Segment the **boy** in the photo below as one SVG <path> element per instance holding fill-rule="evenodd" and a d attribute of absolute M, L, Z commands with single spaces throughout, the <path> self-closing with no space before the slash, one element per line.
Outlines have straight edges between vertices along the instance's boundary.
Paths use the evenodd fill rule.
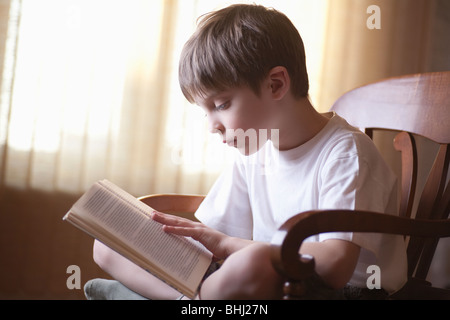
<path fill-rule="evenodd" d="M 164 224 L 164 231 L 191 237 L 201 242 L 219 259 L 224 260 L 223 265 L 203 281 L 199 299 L 280 299 L 283 280 L 271 265 L 269 251 L 269 243 L 273 234 L 282 223 L 294 215 L 311 209 L 356 209 L 392 213 L 396 212 L 396 180 L 377 152 L 371 141 L 361 132 L 351 127 L 336 114 L 318 114 L 308 100 L 308 82 L 303 44 L 298 32 L 286 16 L 274 10 L 255 5 L 234 5 L 202 17 L 197 30 L 184 47 L 180 60 L 179 77 L 181 89 L 188 100 L 199 105 L 206 112 L 211 132 L 221 134 L 224 143 L 237 148 L 242 154 L 228 171 L 224 172 L 213 187 L 196 214 L 201 224 L 155 212 L 152 218 Z M 363 290 L 366 286 L 368 265 L 378 265 L 381 270 L 381 286 L 387 293 L 399 290 L 406 280 L 406 255 L 402 237 L 368 234 L 344 233 L 328 233 L 310 237 L 300 248 L 300 253 L 313 255 L 323 290 L 339 289 L 349 285 Z M 133 290 L 151 299 L 177 299 L 180 294 L 96 241 L 94 248 L 94 260 L 107 272 Z M 237 133 L 258 132 L 255 139 L 246 139 Z M 275 137 L 267 132 L 276 132 Z"/>

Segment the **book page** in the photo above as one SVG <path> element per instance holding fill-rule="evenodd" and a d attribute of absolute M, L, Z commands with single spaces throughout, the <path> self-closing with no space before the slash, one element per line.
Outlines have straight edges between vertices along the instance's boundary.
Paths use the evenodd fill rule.
<path fill-rule="evenodd" d="M 117 236 L 157 268 L 156 275 L 161 276 L 160 272 L 169 274 L 178 281 L 183 282 L 189 287 L 199 283 L 211 262 L 212 254 L 196 241 L 190 238 L 182 237 L 166 233 L 162 229 L 161 224 L 149 218 L 153 209 L 108 181 L 104 180 L 97 183 L 74 205 L 71 211 L 79 215 L 94 221 L 108 231 Z M 154 274 L 156 270 L 148 270 Z"/>

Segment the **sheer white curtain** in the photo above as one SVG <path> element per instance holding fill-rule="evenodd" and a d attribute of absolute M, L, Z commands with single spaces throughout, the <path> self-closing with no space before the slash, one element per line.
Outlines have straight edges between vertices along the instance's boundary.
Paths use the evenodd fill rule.
<path fill-rule="evenodd" d="M 165 192 L 206 193 L 219 173 L 232 157 L 232 150 L 224 146 L 207 132 L 205 119 L 200 109 L 187 103 L 179 90 L 177 75 L 178 58 L 183 45 L 195 28 L 197 16 L 232 3 L 251 1 L 184 0 L 11 0 L 0 100 L 0 182 L 3 187 L 44 189 L 48 191 L 81 192 L 96 180 L 107 178 L 136 195 Z M 267 1 L 257 2 L 284 11 L 301 32 L 307 51 L 308 66 L 310 74 L 312 101 L 319 94 L 320 68 L 328 1 Z"/>

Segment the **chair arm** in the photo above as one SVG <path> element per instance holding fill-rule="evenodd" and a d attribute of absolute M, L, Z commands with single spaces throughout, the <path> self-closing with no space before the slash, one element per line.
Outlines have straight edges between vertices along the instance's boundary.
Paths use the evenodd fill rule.
<path fill-rule="evenodd" d="M 149 195 L 138 198 L 138 199 L 154 209 L 162 212 L 186 218 L 190 219 L 194 221 L 198 221 L 195 217 L 195 213 L 198 208 L 206 196 L 201 195 L 194 195 L 172 194 L 152 194 L 154 195 Z"/>
<path fill-rule="evenodd" d="M 272 262 L 276 270 L 282 275 L 294 280 L 301 280 L 305 279 L 314 273 L 314 258 L 299 254 L 299 249 L 304 239 L 316 234 L 328 232 L 365 232 L 382 233 L 402 235 L 410 235 L 422 237 L 438 238 L 443 237 L 450 237 L 450 220 L 425 220 L 413 219 L 366 211 L 342 210 L 316 210 L 302 213 L 295 216 L 286 221 L 273 236 L 271 243 L 271 256 Z"/>

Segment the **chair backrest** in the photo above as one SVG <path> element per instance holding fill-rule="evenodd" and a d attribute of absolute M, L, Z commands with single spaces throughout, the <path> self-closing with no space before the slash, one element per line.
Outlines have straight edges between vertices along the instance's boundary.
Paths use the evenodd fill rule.
<path fill-rule="evenodd" d="M 161 212 L 171 214 L 188 218 L 192 220 L 196 220 L 193 215 L 203 200 L 205 196 L 197 195 L 191 195 L 169 194 L 155 194 L 141 197 L 138 199 L 154 209 Z"/>
<path fill-rule="evenodd" d="M 401 178 L 400 216 L 410 217 L 412 213 L 413 203 L 417 199 L 415 219 L 447 219 L 450 211 L 450 189 L 448 185 L 447 177 L 450 154 L 450 72 L 435 72 L 397 77 L 370 84 L 353 90 L 345 94 L 333 105 L 332 110 L 344 118 L 352 125 L 359 128 L 364 128 L 366 133 L 372 137 L 374 130 L 392 130 L 400 132 L 394 139 L 394 147 L 401 152 L 402 165 Z M 425 280 L 438 242 L 419 238 L 410 238 L 408 245 L 408 270 L 409 276 Z M 433 164 L 423 190 L 420 195 L 416 195 L 416 188 L 418 161 L 415 135 L 423 136 L 439 145 L 439 150 Z"/>

